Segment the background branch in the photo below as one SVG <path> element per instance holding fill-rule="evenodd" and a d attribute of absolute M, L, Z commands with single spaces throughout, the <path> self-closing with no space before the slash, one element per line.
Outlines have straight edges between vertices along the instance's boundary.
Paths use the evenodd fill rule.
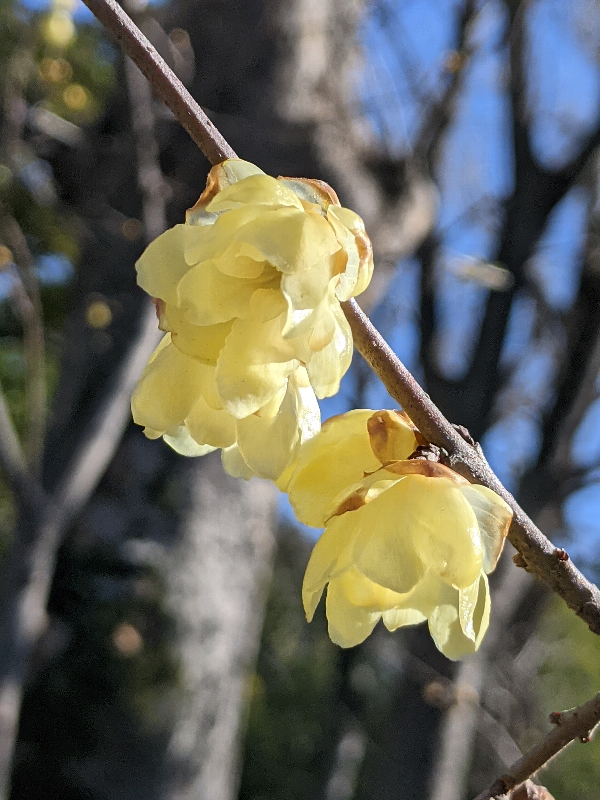
<path fill-rule="evenodd" d="M 533 775 L 545 764 L 574 740 L 578 739 L 583 742 L 589 742 L 593 732 L 600 721 L 600 692 L 594 697 L 580 706 L 564 712 L 555 712 L 550 715 L 550 720 L 556 727 L 535 747 L 515 762 L 508 771 L 487 790 L 478 795 L 475 800 L 488 800 L 505 795 Z"/>

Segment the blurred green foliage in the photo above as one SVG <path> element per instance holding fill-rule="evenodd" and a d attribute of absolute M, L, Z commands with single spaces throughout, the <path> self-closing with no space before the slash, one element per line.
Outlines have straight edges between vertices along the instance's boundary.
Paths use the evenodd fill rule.
<path fill-rule="evenodd" d="M 592 635 L 584 622 L 580 619 L 557 597 L 552 597 L 542 619 L 539 631 L 539 638 L 545 648 L 545 655 L 539 672 L 537 685 L 541 698 L 541 708 L 549 713 L 553 711 L 562 711 L 591 699 L 600 689 L 600 638 Z M 597 800 L 600 795 L 600 738 L 585 744 L 574 742 L 540 773 L 539 779 L 558 799 Z M 547 723 L 544 732 L 551 726 Z"/>

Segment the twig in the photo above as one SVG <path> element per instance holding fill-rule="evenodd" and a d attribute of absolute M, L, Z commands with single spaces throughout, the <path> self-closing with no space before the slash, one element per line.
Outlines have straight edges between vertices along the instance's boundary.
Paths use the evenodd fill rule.
<path fill-rule="evenodd" d="M 550 715 L 550 720 L 556 727 L 535 747 L 515 762 L 505 774 L 501 777 L 488 789 L 477 796 L 474 800 L 492 800 L 510 792 L 533 775 L 545 764 L 573 741 L 577 739 L 583 742 L 589 742 L 594 730 L 600 721 L 600 692 L 594 698 L 575 708 L 562 712 L 555 712 Z"/>
<path fill-rule="evenodd" d="M 426 438 L 449 452 L 448 463 L 471 481 L 488 486 L 502 496 L 513 510 L 514 516 L 508 537 L 519 553 L 517 564 L 538 577 L 561 596 L 565 601 L 588 625 L 594 633 L 600 634 L 600 590 L 586 579 L 572 563 L 564 551 L 557 549 L 537 528 L 502 485 L 487 463 L 481 452 L 463 438 L 456 428 L 451 425 L 399 360 L 354 301 L 342 304 L 350 324 L 357 349 L 380 378 L 390 393 L 403 407 Z M 167 65 L 114 0 L 83 0 L 92 11 L 118 39 L 126 53 L 132 58 L 208 158 L 214 164 L 223 158 L 235 155 Z"/>
<path fill-rule="evenodd" d="M 83 0 L 102 24 L 113 34 L 124 50 L 147 78 L 156 93 L 170 109 L 195 143 L 213 165 L 227 158 L 237 158 L 236 154 L 153 46 L 118 4 L 113 0 Z"/>

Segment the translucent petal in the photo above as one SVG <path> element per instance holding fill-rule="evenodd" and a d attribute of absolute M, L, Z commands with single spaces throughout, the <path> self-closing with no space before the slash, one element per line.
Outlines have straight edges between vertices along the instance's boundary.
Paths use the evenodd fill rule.
<path fill-rule="evenodd" d="M 370 580 L 353 566 L 334 580 L 344 587 L 344 591 L 347 598 L 353 605 L 373 610 L 381 611 L 392 608 L 402 601 L 405 596 L 382 587 Z"/>
<path fill-rule="evenodd" d="M 417 442 L 414 429 L 401 412 L 390 410 L 381 410 L 373 414 L 367 425 L 371 447 L 378 460 L 384 465 L 395 461 L 408 459 L 417 447 Z"/>
<path fill-rule="evenodd" d="M 253 164 L 239 159 L 228 159 L 212 167 L 207 178 L 206 188 L 194 206 L 186 212 L 186 222 L 191 225 L 205 224 L 206 218 L 214 218 L 214 214 L 206 212 L 206 206 L 218 193 L 229 186 L 250 176 L 264 174 L 262 170 Z"/>
<path fill-rule="evenodd" d="M 244 227 L 238 234 L 238 239 L 254 246 L 262 252 L 266 260 L 283 273 L 291 273 L 305 270 L 318 264 L 326 263 L 328 258 L 341 248 L 331 227 L 322 217 L 304 212 L 294 208 L 280 208 L 272 211 L 265 211 L 255 220 Z"/>
<path fill-rule="evenodd" d="M 327 211 L 327 217 L 335 232 L 347 256 L 347 260 L 344 271 L 339 277 L 336 293 L 339 299 L 343 301 L 358 295 L 366 289 L 371 279 L 373 270 L 373 257 L 371 244 L 365 230 L 363 220 L 354 212 L 343 207 L 330 206 Z"/>
<path fill-rule="evenodd" d="M 296 412 L 296 400 L 293 388 L 289 387 L 278 413 L 272 417 L 265 417 L 254 414 L 236 421 L 236 436 L 241 455 L 250 468 L 260 477 L 277 480 L 292 459 L 299 437 L 298 422 Z"/>
<path fill-rule="evenodd" d="M 347 515 L 333 519 L 316 543 L 311 554 L 304 577 L 302 589 L 302 595 L 304 608 L 308 621 L 312 619 L 325 585 L 330 579 L 339 575 L 352 566 L 352 550 L 355 536 L 351 526 L 347 524 Z"/>
<path fill-rule="evenodd" d="M 358 409 L 328 420 L 323 425 L 319 434 L 303 445 L 296 469 L 288 486 L 289 498 L 297 518 L 303 523 L 317 527 L 322 527 L 352 486 L 363 478 L 364 473 L 377 470 L 380 466 L 371 449 L 366 431 L 367 421 L 373 412 L 367 409 Z"/>
<path fill-rule="evenodd" d="M 474 641 L 476 637 L 474 628 L 473 617 L 476 608 L 480 584 L 480 575 L 471 586 L 459 590 L 459 601 L 458 605 L 459 611 L 459 618 L 462 630 L 467 637 Z"/>
<path fill-rule="evenodd" d="M 358 569 L 375 583 L 399 593 L 405 593 L 414 588 L 425 573 L 425 566 L 415 548 L 413 539 L 412 520 L 406 518 L 406 510 L 399 501 L 395 491 L 398 483 L 393 486 L 367 505 L 342 515 L 348 518 L 356 532 L 356 540 L 354 550 L 354 561 Z M 405 479 L 400 479 L 399 484 L 404 483 Z"/>
<path fill-rule="evenodd" d="M 230 447 L 222 449 L 221 455 L 223 467 L 227 473 L 233 477 L 248 480 L 254 476 L 254 472 L 250 469 L 242 457 L 236 443 Z"/>
<path fill-rule="evenodd" d="M 352 647 L 364 641 L 370 634 L 381 617 L 381 612 L 373 611 L 353 605 L 346 596 L 342 582 L 338 579 L 333 579 L 329 584 L 327 591 L 326 608 L 329 636 L 334 643 L 345 648 Z"/>
<path fill-rule="evenodd" d="M 447 583 L 463 589 L 471 585 L 478 576 L 482 565 L 483 551 L 475 514 L 455 483 L 446 477 L 432 478 L 417 474 L 408 474 L 370 505 L 386 504 L 388 514 L 395 516 L 397 535 L 405 542 L 410 542 L 412 547 L 425 566 Z"/>
<path fill-rule="evenodd" d="M 194 440 L 185 426 L 181 426 L 176 432 L 171 435 L 165 434 L 163 438 L 166 443 L 173 449 L 180 454 L 186 456 L 202 456 L 217 449 L 209 445 L 200 445 Z"/>
<path fill-rule="evenodd" d="M 219 394 L 226 408 L 239 420 L 260 409 L 285 385 L 289 375 L 299 366 L 291 346 L 281 335 L 283 316 L 270 320 L 264 321 L 236 319 L 217 362 L 216 377 Z"/>
<path fill-rule="evenodd" d="M 250 316 L 257 321 L 265 322 L 281 315 L 286 311 L 286 302 L 278 288 L 259 288 L 254 291 L 250 301 Z"/>
<path fill-rule="evenodd" d="M 430 634 L 437 648 L 447 657 L 454 660 L 471 653 L 475 650 L 474 642 L 465 635 L 461 628 L 458 616 L 458 592 L 448 587 L 449 590 L 454 591 L 456 598 L 455 602 L 440 603 L 428 619 Z"/>
<path fill-rule="evenodd" d="M 332 307 L 339 304 L 336 298 L 332 285 L 335 279 L 331 279 L 328 289 L 318 304 L 311 308 L 292 308 L 286 298 L 287 317 L 283 330 L 284 337 L 297 339 L 302 336 L 306 341 L 305 348 L 307 361 L 310 357 L 312 352 L 326 345 L 331 338 L 335 329 L 335 320 L 332 316 Z M 317 332 L 314 337 L 314 341 L 319 340 L 319 347 L 315 346 L 312 350 L 308 347 L 308 343 L 317 327 Z M 308 269 L 307 273 L 312 272 Z"/>
<path fill-rule="evenodd" d="M 473 616 L 473 623 L 475 634 L 475 644 L 476 650 L 480 645 L 482 640 L 488 628 L 489 624 L 491 608 L 491 602 L 488 579 L 486 574 L 483 571 L 480 577 L 480 583 L 477 604 Z"/>
<path fill-rule="evenodd" d="M 202 365 L 194 359 L 181 353 L 170 341 L 170 335 L 166 335 L 161 342 L 144 370 L 132 398 L 132 410 L 133 418 L 136 423 L 158 431 L 170 433 L 181 426 L 192 407 L 200 395 L 202 379 Z"/>
<path fill-rule="evenodd" d="M 353 346 L 352 334 L 349 325 L 341 308 L 337 305 L 331 308 L 336 321 L 335 331 L 329 343 L 323 348 L 312 355 L 307 365 L 307 369 L 311 383 L 317 396 L 321 398 L 332 396 L 338 392 L 341 379 L 348 369 L 352 360 Z"/>
<path fill-rule="evenodd" d="M 300 446 L 318 433 L 321 429 L 320 410 L 316 396 L 309 382 L 305 367 L 299 367 L 290 375 L 289 384 L 294 387 L 296 398 L 296 413 L 299 438 L 293 458 L 276 480 L 276 484 L 281 491 L 286 491 L 297 464 Z"/>
<path fill-rule="evenodd" d="M 218 270 L 213 261 L 204 261 L 188 271 L 177 286 L 177 304 L 184 310 L 186 319 L 193 324 L 203 326 L 226 322 L 237 317 L 247 317 L 250 313 L 250 300 L 255 290 L 261 287 L 278 286 L 279 278 L 273 269 L 265 269 L 259 277 L 251 280 L 229 276 Z"/>
<path fill-rule="evenodd" d="M 391 631 L 403 626 L 417 624 L 426 620 L 436 607 L 438 603 L 439 592 L 443 585 L 440 580 L 430 573 L 426 573 L 416 586 L 408 593 L 395 596 L 399 599 L 394 607 L 383 611 L 383 619 L 385 626 Z"/>
<path fill-rule="evenodd" d="M 306 371 L 303 367 L 299 367 L 295 372 L 290 375 L 290 384 L 293 385 L 296 393 L 297 412 L 298 425 L 300 436 L 300 441 L 303 443 L 314 437 L 321 430 L 321 421 L 320 410 L 315 393 L 310 384 Z"/>
<path fill-rule="evenodd" d="M 196 401 L 185 420 L 186 425 L 192 437 L 200 444 L 207 444 L 217 448 L 227 448 L 236 442 L 236 436 L 235 420 L 226 410 L 216 410 L 207 403 L 203 396 Z"/>
<path fill-rule="evenodd" d="M 297 310 L 314 309 L 327 295 L 331 277 L 327 262 L 321 262 L 309 268 L 301 271 L 283 275 L 281 279 L 281 290 L 287 300 L 290 314 Z"/>
<path fill-rule="evenodd" d="M 188 223 L 185 227 L 192 233 L 186 238 L 184 254 L 187 265 L 194 266 L 206 260 L 215 259 L 224 256 L 231 259 L 235 257 L 236 252 L 255 253 L 258 260 L 263 260 L 254 247 L 251 251 L 240 249 L 240 232 L 244 227 L 264 214 L 264 209 L 259 206 L 244 206 L 227 212 L 218 216 L 209 213 L 210 224 L 200 226 L 196 224 L 189 224 L 189 211 L 188 215 Z"/>
<path fill-rule="evenodd" d="M 488 585 L 486 575 L 481 573 L 477 604 L 473 616 L 473 625 L 474 639 L 465 634 L 462 629 L 459 612 L 459 592 L 451 587 L 444 585 L 441 590 L 439 604 L 429 618 L 429 629 L 436 646 L 449 658 L 455 660 L 473 652 L 478 648 L 489 624 L 489 615 L 490 609 Z"/>
<path fill-rule="evenodd" d="M 476 485 L 471 485 L 459 488 L 471 506 L 476 516 L 480 531 L 481 538 L 484 550 L 483 567 L 486 573 L 490 573 L 495 567 L 503 548 L 504 543 L 513 515 L 512 511 L 503 499 L 487 487 Z"/>
<path fill-rule="evenodd" d="M 248 279 L 254 279 L 261 275 L 267 264 L 262 255 L 256 248 L 235 241 L 222 255 L 213 259 L 214 264 L 219 271 L 229 276 Z"/>
<path fill-rule="evenodd" d="M 281 182 L 270 176 L 263 174 L 259 174 L 246 177 L 219 192 L 209 203 L 205 209 L 210 212 L 218 213 L 244 205 L 283 206 L 289 206 L 301 209 L 302 207 L 296 194 Z"/>
<path fill-rule="evenodd" d="M 333 189 L 329 185 L 322 181 L 313 179 L 293 178 L 278 178 L 282 183 L 292 189 L 302 202 L 308 204 L 318 210 L 319 213 L 323 214 L 331 204 L 339 206 L 339 200 L 337 195 Z"/>
<path fill-rule="evenodd" d="M 232 320 L 214 325 L 202 326 L 192 324 L 184 315 L 183 311 L 175 305 L 167 304 L 165 312 L 165 317 L 170 330 L 173 344 L 184 353 L 195 358 L 203 364 L 215 366 L 219 354 L 231 329 Z"/>
<path fill-rule="evenodd" d="M 190 227 L 185 225 L 176 225 L 159 236 L 147 247 L 136 263 L 137 279 L 139 286 L 152 296 L 159 298 L 168 303 L 176 303 L 176 287 L 182 277 L 188 271 L 189 266 L 184 257 L 185 242 L 190 238 Z"/>
<path fill-rule="evenodd" d="M 423 623 L 428 617 L 418 609 L 411 606 L 405 607 L 398 607 L 383 611 L 382 616 L 383 622 L 386 627 L 391 633 L 401 627 Z"/>
<path fill-rule="evenodd" d="M 263 175 L 264 173 L 261 169 L 252 163 L 241 159 L 232 158 L 222 162 L 212 169 L 219 170 L 219 185 L 223 188 L 236 183 L 254 175 Z"/>
<path fill-rule="evenodd" d="M 308 338 L 308 345 L 311 352 L 315 353 L 319 351 L 329 344 L 339 328 L 337 311 L 341 311 L 338 306 L 330 303 L 320 305 L 319 312 L 313 319 L 312 329 Z"/>

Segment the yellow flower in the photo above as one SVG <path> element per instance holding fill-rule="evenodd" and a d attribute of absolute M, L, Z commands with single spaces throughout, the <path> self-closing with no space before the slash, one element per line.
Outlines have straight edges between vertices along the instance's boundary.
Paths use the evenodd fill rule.
<path fill-rule="evenodd" d="M 318 432 L 320 425 L 319 408 L 304 367 L 297 367 L 288 378 L 284 387 L 274 398 L 254 413 L 238 420 L 224 408 L 218 394 L 215 376 L 216 368 L 182 352 L 171 342 L 171 334 L 167 333 L 149 360 L 132 398 L 133 421 L 145 427 L 144 433 L 150 438 L 163 437 L 170 446 L 185 456 L 201 456 L 221 447 L 223 466 L 232 476 L 248 479 L 254 474 L 276 480 L 293 458 L 301 443 Z"/>
<path fill-rule="evenodd" d="M 171 335 L 148 367 L 134 398 L 134 419 L 148 428 L 148 435 L 162 436 L 181 452 L 199 452 L 187 439 L 202 447 L 233 447 L 236 443 L 249 470 L 265 477 L 277 478 L 293 457 L 299 442 L 319 429 L 314 421 L 316 398 L 334 394 L 351 361 L 353 338 L 339 302 L 361 293 L 369 283 L 373 267 L 371 247 L 359 216 L 341 207 L 333 190 L 322 182 L 299 179 L 274 179 L 246 161 L 228 160 L 211 169 L 206 189 L 183 223 L 162 234 L 148 247 L 137 263 L 138 283 L 157 300 L 159 327 Z M 261 437 L 260 429 L 285 426 L 287 438 L 273 458 L 265 451 L 260 459 L 248 455 L 248 440 Z M 219 424 L 229 435 L 209 438 L 203 425 L 192 423 L 205 412 L 190 400 L 200 398 L 219 415 Z M 148 387 L 168 362 L 173 380 L 166 390 L 169 412 L 159 409 L 166 396 L 149 392 Z M 232 465 L 228 454 L 224 463 L 237 474 L 245 471 Z M 292 436 L 290 421 L 295 414 L 298 420 Z M 171 427 L 155 424 L 163 415 Z M 200 372 L 203 376 L 201 395 L 197 393 Z"/>
<path fill-rule="evenodd" d="M 436 646 L 452 660 L 477 649 L 488 626 L 490 606 L 487 574 L 495 569 L 513 513 L 504 501 L 487 487 L 472 485 L 444 465 L 421 460 L 407 460 L 419 441 L 409 419 L 398 412 L 358 410 L 326 422 L 321 432 L 303 446 L 288 488 L 290 500 L 299 519 L 308 524 L 326 526 L 312 553 L 303 582 L 303 603 L 310 622 L 327 583 L 326 609 L 331 639 L 346 648 L 364 641 L 380 618 L 389 630 L 427 620 Z"/>

